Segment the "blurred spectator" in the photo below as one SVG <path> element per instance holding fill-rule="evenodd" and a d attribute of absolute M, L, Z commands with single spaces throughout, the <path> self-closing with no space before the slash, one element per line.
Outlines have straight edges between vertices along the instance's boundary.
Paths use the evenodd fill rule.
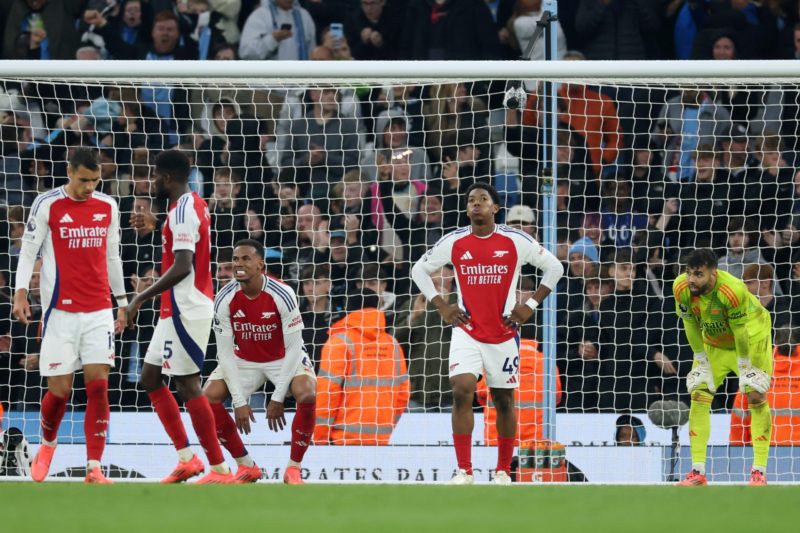
<path fill-rule="evenodd" d="M 795 325 L 792 318 L 790 297 L 782 295 L 776 297 L 775 286 L 775 276 L 773 268 L 767 264 L 750 264 L 744 268 L 742 278 L 751 294 L 757 297 L 762 306 L 770 312 L 773 328 L 781 328 Z"/>
<path fill-rule="evenodd" d="M 766 261 L 775 268 L 775 280 L 783 294 L 793 294 L 792 286 L 793 270 L 794 263 L 800 262 L 800 218 L 795 216 L 786 226 L 775 231 L 768 231 L 762 232 L 762 241 L 761 252 Z"/>
<path fill-rule="evenodd" d="M 599 409 L 601 365 L 599 357 L 600 344 L 600 305 L 612 290 L 613 284 L 609 282 L 603 282 L 598 278 L 588 278 L 584 284 L 584 300 L 581 309 L 567 309 L 566 327 L 559 328 L 560 345 L 566 349 L 558 350 L 564 359 L 560 364 L 566 392 L 564 406 L 568 411 L 591 412 Z"/>
<path fill-rule="evenodd" d="M 84 14 L 83 18 L 86 23 L 94 26 L 97 34 L 103 37 L 108 52 L 116 59 L 176 60 L 198 59 L 199 50 L 197 42 L 184 32 L 177 15 L 171 11 L 161 11 L 155 15 L 149 41 L 138 39 L 129 44 L 124 38 L 124 32 L 114 25 L 109 24 L 108 19 L 96 10 L 87 10 Z"/>
<path fill-rule="evenodd" d="M 7 59 L 62 60 L 74 59 L 76 51 L 80 45 L 80 35 L 76 28 L 76 19 L 81 15 L 83 0 L 6 0 L 0 4 L 0 21 L 4 21 L 0 34 L 3 38 L 2 57 Z"/>
<path fill-rule="evenodd" d="M 214 279 L 217 281 L 215 293 L 217 293 L 229 283 L 235 280 L 234 268 L 232 258 L 233 254 L 233 250 L 230 246 L 225 248 L 218 248 L 216 251 L 215 264 L 216 266 Z"/>
<path fill-rule="evenodd" d="M 759 236 L 757 225 L 753 220 L 738 216 L 730 219 L 727 231 L 728 235 L 727 252 L 724 256 L 720 258 L 718 267 L 742 280 L 744 266 L 750 264 L 767 264 L 757 245 Z"/>
<path fill-rule="evenodd" d="M 588 59 L 593 60 L 628 60 L 647 59 L 645 37 L 659 29 L 660 23 L 655 3 L 647 0 L 581 0 L 576 16 L 576 30 L 585 43 L 583 48 Z"/>
<path fill-rule="evenodd" d="M 506 225 L 519 229 L 535 239 L 537 238 L 536 225 L 536 217 L 532 208 L 526 205 L 516 205 L 509 209 L 506 218 Z"/>
<path fill-rule="evenodd" d="M 747 200 L 745 207 L 744 214 L 754 219 L 761 230 L 771 231 L 784 228 L 789 222 L 792 206 L 792 201 L 794 190 L 794 169 L 790 167 L 782 153 L 780 139 L 773 136 L 764 139 L 760 144 L 760 149 L 756 152 L 760 168 L 754 168 L 747 171 L 744 196 Z"/>
<path fill-rule="evenodd" d="M 537 23 L 543 15 L 542 0 L 515 0 L 513 14 L 509 20 L 507 26 L 510 37 L 510 42 L 517 51 L 519 57 L 528 58 L 532 60 L 545 60 L 545 34 L 543 30 L 537 41 L 533 43 L 530 56 L 523 56 L 531 44 L 531 40 L 537 27 Z M 551 28 L 555 29 L 557 38 L 556 53 L 556 59 L 563 59 L 567 51 L 567 41 L 558 19 L 551 23 Z"/>
<path fill-rule="evenodd" d="M 247 201 L 240 198 L 240 194 L 242 190 L 241 180 L 237 173 L 229 168 L 222 167 L 217 169 L 214 174 L 213 182 L 214 190 L 208 201 L 208 206 L 211 217 L 211 228 L 212 240 L 218 248 L 232 248 L 234 243 L 243 238 L 246 230 L 246 207 Z"/>
<path fill-rule="evenodd" d="M 396 426 L 407 406 L 409 397 L 409 386 L 406 360 L 398 341 L 387 332 L 384 312 L 377 309 L 379 296 L 365 288 L 360 295 L 352 295 L 348 298 L 347 315 L 331 325 L 329 339 L 322 349 L 317 396 L 317 423 L 314 435 L 314 444 L 355 445 L 387 445 Z"/>
<path fill-rule="evenodd" d="M 470 94 L 470 89 L 463 83 L 453 83 L 433 86 L 430 98 L 423 106 L 423 113 L 425 117 L 425 142 L 431 161 L 445 163 L 443 156 L 445 148 L 452 147 L 453 139 L 464 139 L 457 141 L 458 146 L 469 143 L 481 146 L 488 141 L 488 121 L 489 115 L 486 103 L 480 98 Z M 484 157 L 488 157 L 489 153 L 485 151 Z M 447 144 L 448 139 L 452 145 Z"/>
<path fill-rule="evenodd" d="M 396 153 L 407 152 L 406 156 L 410 165 L 410 180 L 427 180 L 431 178 L 431 169 L 427 155 L 424 149 L 420 147 L 413 147 L 409 145 L 409 134 L 407 120 L 404 116 L 395 114 L 392 109 L 385 115 L 379 116 L 375 121 L 375 134 L 376 138 L 375 145 L 376 151 L 389 149 Z"/>
<path fill-rule="evenodd" d="M 152 199 L 148 196 L 135 197 L 131 216 L 140 219 L 141 223 L 132 224 L 122 230 L 121 243 L 121 257 L 125 276 L 127 280 L 135 274 L 140 274 L 140 266 L 144 264 L 159 263 L 161 258 L 162 237 L 158 222 L 152 211 Z M 129 287 L 130 290 L 136 287 Z"/>
<path fill-rule="evenodd" d="M 307 265 L 301 270 L 300 279 L 300 310 L 304 323 L 303 335 L 305 344 L 312 347 L 312 358 L 318 370 L 322 348 L 328 338 L 328 329 L 341 311 L 341 302 L 336 302 L 331 293 L 332 285 L 330 277 L 330 270 L 327 265 Z"/>
<path fill-rule="evenodd" d="M 690 180 L 694 172 L 694 166 L 691 160 L 699 144 L 714 144 L 716 139 L 727 136 L 731 128 L 729 112 L 722 106 L 715 104 L 706 93 L 695 89 L 684 89 L 680 94 L 667 100 L 654 127 L 654 139 L 665 151 L 664 163 L 667 168 L 668 177 L 671 181 Z"/>
<path fill-rule="evenodd" d="M 645 444 L 645 440 L 646 434 L 644 426 L 641 420 L 637 417 L 629 415 L 621 415 L 616 421 L 615 442 L 617 446 L 640 446 Z"/>
<path fill-rule="evenodd" d="M 208 0 L 209 7 L 212 13 L 217 13 L 220 17 L 215 25 L 216 29 L 220 31 L 225 43 L 235 44 L 239 42 L 241 34 L 238 21 L 242 4 L 241 0 Z M 214 51 L 217 53 L 226 45 L 222 45 Z M 212 59 L 217 59 L 216 54 L 212 54 Z"/>
<path fill-rule="evenodd" d="M 398 0 L 360 0 L 360 9 L 354 9 L 344 25 L 345 35 L 353 56 L 356 60 L 391 60 L 399 58 L 401 51 L 403 24 L 403 13 L 398 7 Z"/>
<path fill-rule="evenodd" d="M 242 31 L 239 48 L 239 54 L 242 59 L 251 60 L 307 60 L 316 43 L 316 26 L 309 12 L 294 0 L 262 0 L 261 4 L 247 19 Z"/>
<path fill-rule="evenodd" d="M 339 109 L 339 96 L 335 89 L 327 88 L 307 89 L 304 96 L 302 115 L 291 120 L 289 128 L 290 141 L 280 155 L 280 165 L 295 172 L 295 181 L 311 199 L 322 200 L 330 196 L 329 187 L 339 181 L 347 170 L 358 163 L 358 124 L 355 118 L 341 116 Z"/>
<path fill-rule="evenodd" d="M 389 285 L 387 281 L 387 277 L 379 265 L 375 263 L 367 263 L 362 266 L 355 285 L 358 290 L 367 289 L 375 293 L 379 297 L 378 310 L 385 312 L 387 328 L 391 330 L 398 319 L 398 313 L 403 303 L 404 299 L 388 289 Z"/>
<path fill-rule="evenodd" d="M 361 246 L 347 246 L 347 234 L 345 230 L 338 229 L 329 232 L 329 253 L 330 275 L 332 283 L 332 294 L 339 296 L 346 294 L 355 287 L 365 257 Z"/>
<path fill-rule="evenodd" d="M 409 314 L 394 327 L 394 335 L 403 346 L 408 354 L 411 385 L 411 400 L 409 404 L 410 410 L 438 411 L 452 406 L 452 394 L 449 384 L 448 373 L 449 349 L 452 332 L 452 327 L 444 322 L 441 316 L 435 309 L 420 293 L 413 298 Z M 433 273 L 431 277 L 439 293 L 447 304 L 457 303 L 457 295 L 454 289 L 454 273 L 452 267 L 448 265 Z"/>
<path fill-rule="evenodd" d="M 422 60 L 483 60 L 500 59 L 500 44 L 491 13 L 485 2 L 480 0 L 411 0 L 407 8 L 405 27 L 406 43 L 405 59 Z"/>
<path fill-rule="evenodd" d="M 637 208 L 634 204 L 631 195 L 631 182 L 609 180 L 604 184 L 601 220 L 601 226 L 603 234 L 602 244 L 619 248 L 625 248 L 637 245 L 640 239 L 644 236 L 648 226 L 648 218 L 646 214 L 639 213 Z"/>
<path fill-rule="evenodd" d="M 600 390 L 600 408 L 621 411 L 644 411 L 648 405 L 648 355 L 655 345 L 654 330 L 648 327 L 655 311 L 655 302 L 650 302 L 646 292 L 646 284 L 637 278 L 636 269 L 629 250 L 618 250 L 608 269 L 608 275 L 614 279 L 614 292 L 601 302 L 599 310 L 600 343 L 599 356 L 601 363 Z"/>
<path fill-rule="evenodd" d="M 114 39 L 119 39 L 126 44 L 145 50 L 150 46 L 152 25 L 153 21 L 152 4 L 138 0 L 128 0 L 111 10 L 105 9 L 106 15 L 101 12 L 99 17 L 94 16 L 95 9 L 88 9 L 84 14 L 84 19 L 89 25 L 89 31 L 101 37 L 106 33 L 114 35 Z M 85 19 L 88 14 L 90 19 Z M 114 59 L 122 59 L 110 57 Z"/>

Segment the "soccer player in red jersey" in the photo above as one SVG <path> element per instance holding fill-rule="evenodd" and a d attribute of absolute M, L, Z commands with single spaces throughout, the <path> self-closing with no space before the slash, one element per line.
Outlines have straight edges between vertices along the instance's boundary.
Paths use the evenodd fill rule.
<path fill-rule="evenodd" d="M 160 316 L 144 360 L 141 382 L 179 455 L 179 463 L 170 475 L 163 479 L 163 484 L 180 482 L 203 472 L 205 468 L 202 462 L 191 450 L 176 400 L 162 380 L 162 373 L 173 377 L 180 395 L 190 415 L 195 432 L 208 458 L 212 470 L 197 483 L 232 483 L 234 479 L 224 460 L 215 429 L 213 412 L 207 398 L 202 393 L 200 375 L 208 343 L 213 315 L 213 293 L 210 254 L 210 216 L 206 202 L 189 188 L 190 162 L 186 155 L 175 150 L 161 152 L 155 159 L 154 188 L 157 197 L 169 199 L 168 217 L 162 229 L 162 273 L 160 279 L 133 299 L 128 308 L 128 323 L 132 328 L 141 304 L 160 293 Z M 135 227 L 144 222 L 135 216 L 131 223 Z"/>
<path fill-rule="evenodd" d="M 495 216 L 499 209 L 499 198 L 495 189 L 488 184 L 476 183 L 467 189 L 467 214 L 472 224 L 444 235 L 412 268 L 412 277 L 426 299 L 434 304 L 445 321 L 454 326 L 449 355 L 449 375 L 454 397 L 452 424 L 458 471 L 450 482 L 457 485 L 474 483 L 471 460 L 471 443 L 474 420 L 472 406 L 478 377 L 483 373 L 497 412 L 498 460 L 494 482 L 498 484 L 510 484 L 510 466 L 514 448 L 517 422 L 514 401 L 514 389 L 518 387 L 519 355 L 518 326 L 527 321 L 563 275 L 563 267 L 558 259 L 527 234 L 507 226 L 495 224 Z M 449 304 L 437 293 L 430 274 L 447 264 L 454 265 L 458 290 L 458 303 Z M 532 264 L 543 272 L 541 283 L 534 295 L 524 304 L 516 304 L 516 289 L 522 264 Z"/>
<path fill-rule="evenodd" d="M 302 484 L 300 466 L 315 428 L 316 412 L 316 376 L 302 339 L 303 323 L 293 288 L 264 273 L 265 266 L 263 245 L 253 239 L 238 241 L 233 250 L 234 281 L 218 292 L 215 302 L 214 330 L 216 335 L 219 365 L 209 378 L 205 390 L 214 411 L 219 439 L 240 465 L 235 477 L 239 483 L 256 482 L 262 473 L 247 453 L 236 428 L 246 434 L 250 433 L 250 421 L 255 419 L 249 404 L 249 396 L 269 381 L 276 385 L 266 412 L 269 428 L 277 432 L 285 427 L 284 398 L 289 391 L 297 402 L 297 411 L 292 422 L 290 460 L 284 476 L 284 484 Z M 229 396 L 233 399 L 235 422 L 222 404 Z"/>
<path fill-rule="evenodd" d="M 48 390 L 41 403 L 42 443 L 30 468 L 33 480 L 41 483 L 47 476 L 56 446 L 57 434 L 71 392 L 74 372 L 83 369 L 87 398 L 84 426 L 88 458 L 86 483 L 111 483 L 104 475 L 100 467 L 109 419 L 108 384 L 109 371 L 114 364 L 114 335 L 120 333 L 126 322 L 127 301 L 119 249 L 120 238 L 118 205 L 114 199 L 96 190 L 101 174 L 99 153 L 93 149 L 80 147 L 72 151 L 67 170 L 69 184 L 39 195 L 34 201 L 24 234 L 17 272 L 13 309 L 13 315 L 25 325 L 29 322 L 31 311 L 28 299 L 28 289 L 38 253 L 42 255 L 41 286 L 42 301 L 44 306 L 39 373 L 47 378 Z M 119 306 L 116 323 L 113 316 L 109 286 Z"/>

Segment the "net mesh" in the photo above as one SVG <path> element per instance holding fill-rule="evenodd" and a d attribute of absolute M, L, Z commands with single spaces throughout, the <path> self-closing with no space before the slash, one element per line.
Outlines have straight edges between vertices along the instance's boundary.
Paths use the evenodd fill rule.
<path fill-rule="evenodd" d="M 264 243 L 269 272 L 296 288 L 305 324 L 304 338 L 322 381 L 330 326 L 346 316 L 352 295 L 366 288 L 377 292 L 387 332 L 402 346 L 402 362 L 385 376 L 374 369 L 359 378 L 409 378 L 407 384 L 384 390 L 350 388 L 350 404 L 328 412 L 367 428 L 374 413 L 392 413 L 394 428 L 374 447 L 376 435 L 356 434 L 332 446 L 311 448 L 306 472 L 312 479 L 442 480 L 453 472 L 448 353 L 451 331 L 410 280 L 410 266 L 444 234 L 468 223 L 461 194 L 474 182 L 492 183 L 501 195 L 501 221 L 543 240 L 541 180 L 550 152 L 543 142 L 549 124 L 540 81 L 526 80 L 527 101 L 521 110 L 502 105 L 508 83 L 489 80 L 355 81 L 202 80 L 77 82 L 73 80 L 0 79 L 2 244 L 0 255 L 3 302 L 0 398 L 7 408 L 6 425 L 19 425 L 32 443 L 38 441 L 38 410 L 44 389 L 38 370 L 39 328 L 10 321 L 10 293 L 26 219 L 36 195 L 66 183 L 66 160 L 73 146 L 97 146 L 102 156 L 102 190 L 118 199 L 121 211 L 123 268 L 130 296 L 142 290 L 159 276 L 164 205 L 151 196 L 152 160 L 161 150 L 175 146 L 190 156 L 193 166 L 190 187 L 208 201 L 212 219 L 212 260 L 216 291 L 233 280 L 232 245 L 243 237 Z M 672 285 L 689 250 L 711 247 L 720 257 L 720 267 L 741 278 L 773 315 L 776 355 L 771 403 L 775 410 L 770 472 L 789 482 L 800 476 L 792 467 L 800 401 L 795 355 L 800 227 L 796 165 L 800 100 L 796 79 L 764 83 L 689 80 L 655 81 L 572 80 L 557 85 L 556 174 L 556 253 L 567 269 L 556 291 L 557 439 L 567 445 L 567 459 L 591 481 L 659 481 L 670 477 L 672 434 L 648 421 L 647 408 L 659 400 L 690 402 L 683 381 L 693 357 L 676 315 Z M 128 472 L 152 477 L 167 470 L 173 459 L 167 440 L 137 379 L 158 313 L 153 302 L 140 311 L 137 327 L 118 338 L 110 388 L 109 460 Z M 730 377 L 714 401 L 710 457 L 720 475 L 736 479 L 749 457 L 746 406 L 737 395 L 738 381 Z M 520 332 L 523 339 L 518 434 L 522 442 L 541 441 L 544 398 L 542 308 Z M 480 386 L 476 397 L 475 464 L 488 480 L 494 465 L 494 414 L 485 387 Z M 60 439 L 78 450 L 60 455 L 62 469 L 80 464 L 85 393 L 79 376 Z M 279 464 L 287 457 L 286 434 L 269 434 L 263 425 L 244 440 L 260 464 Z M 537 271 L 526 265 L 518 290 L 520 302 L 529 299 L 538 284 Z M 446 299 L 455 299 L 452 269 L 446 267 L 433 279 Z M 134 211 L 145 214 L 145 228 L 134 230 L 128 221 Z M 203 376 L 217 365 L 212 335 Z M 261 413 L 271 386 L 250 400 Z M 42 311 L 34 281 L 31 297 L 37 319 Z M 680 448 L 680 469 L 688 466 L 688 448 Z M 660 445 L 618 447 L 627 440 Z M 689 444 L 685 426 L 680 442 Z"/>

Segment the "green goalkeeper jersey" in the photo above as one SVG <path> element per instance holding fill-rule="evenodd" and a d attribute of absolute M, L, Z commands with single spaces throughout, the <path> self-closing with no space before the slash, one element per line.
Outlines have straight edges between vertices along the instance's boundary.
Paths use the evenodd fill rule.
<path fill-rule="evenodd" d="M 701 296 L 693 296 L 689 289 L 685 273 L 678 276 L 673 285 L 673 290 L 676 302 L 676 312 L 683 322 L 687 337 L 694 352 L 707 352 L 706 346 L 724 350 L 735 351 L 739 357 L 749 357 L 752 342 L 770 336 L 771 326 L 771 319 L 768 311 L 764 308 L 756 297 L 750 293 L 743 281 L 724 271 L 717 269 L 716 274 L 716 283 L 710 292 Z"/>

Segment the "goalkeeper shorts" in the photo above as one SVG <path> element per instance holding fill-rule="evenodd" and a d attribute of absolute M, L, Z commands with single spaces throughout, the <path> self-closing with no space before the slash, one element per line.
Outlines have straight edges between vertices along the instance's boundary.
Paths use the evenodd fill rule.
<path fill-rule="evenodd" d="M 730 373 L 739 374 L 737 356 L 736 350 L 727 350 L 706 346 L 708 358 L 712 371 L 715 386 L 718 391 L 725 379 Z M 762 370 L 771 376 L 773 369 L 772 344 L 770 336 L 768 335 L 756 340 L 751 341 L 750 350 L 750 357 L 751 365 Z M 752 391 L 748 388 L 743 392 L 747 393 Z"/>

